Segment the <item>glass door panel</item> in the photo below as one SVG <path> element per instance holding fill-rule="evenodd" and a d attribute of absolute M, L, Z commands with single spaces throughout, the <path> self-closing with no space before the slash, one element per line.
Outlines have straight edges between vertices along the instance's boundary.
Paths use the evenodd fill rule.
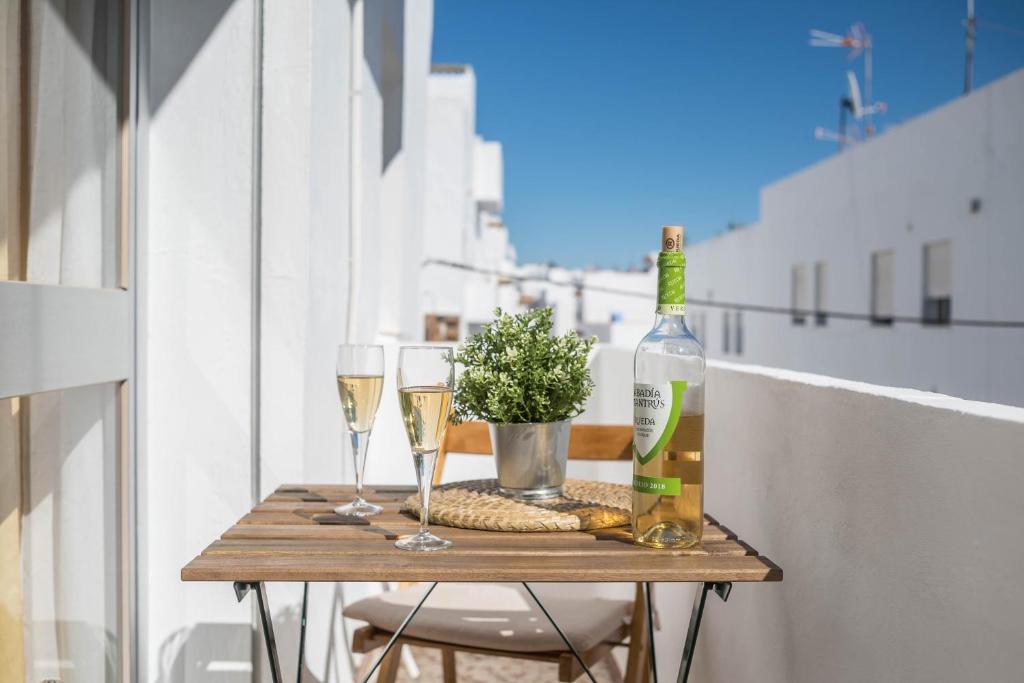
<path fill-rule="evenodd" d="M 0 11 L 0 64 L 0 207 L 0 279 L 92 287 L 115 287 L 119 282 L 120 199 L 123 186 L 121 156 L 126 107 L 122 85 L 123 11 L 121 0 L 23 0 L 4 3 Z"/>
<path fill-rule="evenodd" d="M 29 409 L 12 420 L 0 421 L 0 457 L 7 470 L 18 470 L 21 484 L 17 502 L 20 512 L 20 594 L 10 604 L 19 603 L 25 681 L 59 680 L 64 683 L 119 680 L 120 609 L 122 598 L 119 482 L 122 475 L 120 468 L 119 387 L 115 382 L 32 395 Z M 11 506 L 11 492 L 5 492 L 7 508 Z M 11 574 L 16 569 L 9 565 L 5 569 Z M 22 412 L 27 402 L 20 398 Z M 17 442 L 21 452 L 10 447 Z"/>
<path fill-rule="evenodd" d="M 0 4 L 0 302 L 0 363 L 8 370 L 0 374 L 0 681 L 115 681 L 131 679 L 132 612 L 130 543 L 132 522 L 129 435 L 133 357 L 131 275 L 129 190 L 132 98 L 131 17 L 136 0 L 14 0 Z M 38 368 L 39 372 L 17 372 L 18 368 Z"/>

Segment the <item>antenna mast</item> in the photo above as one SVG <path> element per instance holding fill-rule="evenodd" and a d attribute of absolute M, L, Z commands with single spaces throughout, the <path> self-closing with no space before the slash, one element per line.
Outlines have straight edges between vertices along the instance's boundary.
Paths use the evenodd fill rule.
<path fill-rule="evenodd" d="M 973 57 L 975 41 L 975 23 L 974 0 L 967 0 L 967 17 L 965 23 L 965 62 L 964 85 L 963 95 L 971 92 L 973 77 Z"/>

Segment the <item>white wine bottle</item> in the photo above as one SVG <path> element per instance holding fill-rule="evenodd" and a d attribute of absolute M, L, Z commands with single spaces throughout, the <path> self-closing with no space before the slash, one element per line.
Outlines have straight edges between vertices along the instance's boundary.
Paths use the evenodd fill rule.
<path fill-rule="evenodd" d="M 692 546 L 700 541 L 703 528 L 703 449 L 705 357 L 703 348 L 685 325 L 685 257 L 682 251 L 683 231 L 682 226 L 665 226 L 662 232 L 662 249 L 658 259 L 658 293 L 655 325 L 637 347 L 634 363 L 634 468 L 632 502 L 632 526 L 634 542 L 657 548 L 680 548 Z"/>

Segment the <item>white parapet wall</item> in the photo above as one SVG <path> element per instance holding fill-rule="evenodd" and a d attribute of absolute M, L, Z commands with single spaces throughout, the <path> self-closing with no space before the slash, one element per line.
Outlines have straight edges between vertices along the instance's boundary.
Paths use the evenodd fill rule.
<path fill-rule="evenodd" d="M 709 597 L 691 676 L 692 681 L 1020 681 L 1019 641 L 1024 628 L 1024 536 L 1019 529 L 1024 510 L 1024 409 L 763 367 L 712 362 L 708 372 L 706 439 L 706 510 L 785 570 L 782 584 L 735 585 L 728 603 Z M 620 421 L 627 415 L 632 352 L 604 347 L 593 365 L 599 390 L 587 421 Z M 663 628 L 657 640 L 661 677 L 674 679 L 690 609 L 690 586 L 662 585 L 655 590 Z"/>

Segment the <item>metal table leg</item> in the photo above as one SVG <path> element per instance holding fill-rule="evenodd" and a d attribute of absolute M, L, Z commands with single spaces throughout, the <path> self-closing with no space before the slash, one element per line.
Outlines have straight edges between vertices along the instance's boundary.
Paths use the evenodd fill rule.
<path fill-rule="evenodd" d="M 273 683 L 283 683 L 271 617 L 265 589 L 263 582 L 234 582 L 235 595 L 240 603 L 250 589 L 254 591 L 257 599 L 261 623 L 265 641 L 272 679 Z"/>
<path fill-rule="evenodd" d="M 278 653 L 264 582 L 234 582 L 234 588 L 237 600 L 241 602 L 251 589 L 256 593 L 262 627 L 273 683 L 283 683 Z M 396 630 L 362 683 L 367 683 L 400 636 L 438 583 L 434 582 Z M 303 599 L 300 626 L 299 651 L 296 682 L 301 683 L 308 600 L 308 582 L 304 582 Z"/>
<path fill-rule="evenodd" d="M 654 683 L 658 683 L 658 675 L 656 663 L 655 642 L 655 633 L 653 613 L 653 605 L 652 588 L 650 582 L 644 582 L 643 586 L 646 605 L 646 610 L 649 644 L 649 665 L 651 673 L 651 679 Z"/>
<path fill-rule="evenodd" d="M 377 659 L 365 678 L 362 683 L 368 683 L 368 682 L 389 652 L 395 643 L 437 585 L 434 581 L 424 595 L 399 626 L 386 645 L 383 652 Z"/>
<path fill-rule="evenodd" d="M 303 582 L 303 596 L 300 621 L 300 635 L 298 653 L 298 658 L 296 680 L 297 683 L 301 683 L 304 659 L 304 650 L 307 621 L 308 594 L 309 588 L 308 582 Z"/>
<path fill-rule="evenodd" d="M 542 612 L 554 628 L 562 640 L 572 653 L 592 683 L 598 683 L 583 658 L 544 606 L 539 599 L 526 582 L 521 583 L 536 603 Z"/>
<path fill-rule="evenodd" d="M 695 597 L 680 666 L 677 683 L 687 683 L 708 592 L 712 591 L 724 601 L 728 599 L 732 586 L 731 582 L 700 583 Z M 273 683 L 282 683 L 280 664 L 264 582 L 234 582 L 234 590 L 239 603 L 251 589 L 256 595 Z M 362 683 L 367 683 L 436 586 L 434 582 L 396 630 Z M 585 661 L 526 582 L 523 586 L 532 597 L 592 682 L 597 682 Z M 644 582 L 644 592 L 647 609 L 647 623 L 650 647 L 650 665 L 652 672 L 652 681 L 658 683 L 655 652 L 652 596 L 650 583 Z M 300 627 L 299 657 L 297 679 L 301 681 L 302 666 L 308 599 L 308 583 L 304 583 L 303 600 Z"/>
<path fill-rule="evenodd" d="M 731 582 L 719 582 L 715 583 L 700 583 L 695 597 L 679 671 L 677 683 L 687 683 L 697 638 L 708 592 L 713 590 L 723 601 L 727 600 L 732 587 Z M 653 643 L 653 630 L 650 635 Z"/>

